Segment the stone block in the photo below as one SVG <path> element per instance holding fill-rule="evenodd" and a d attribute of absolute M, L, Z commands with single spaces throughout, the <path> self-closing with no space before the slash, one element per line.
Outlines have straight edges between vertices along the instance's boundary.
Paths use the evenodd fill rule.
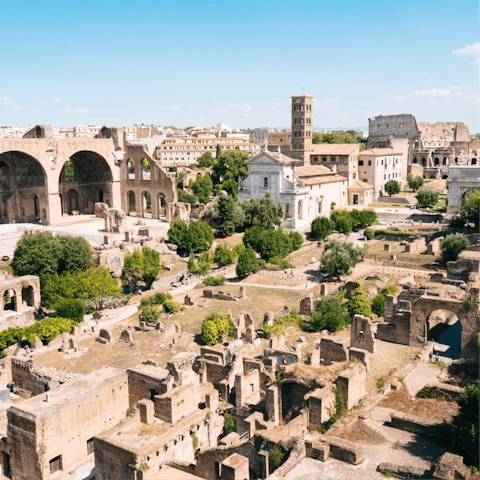
<path fill-rule="evenodd" d="M 193 306 L 194 304 L 192 300 L 190 298 L 188 294 L 186 294 L 184 298 L 184 305 L 189 306 Z"/>
<path fill-rule="evenodd" d="M 99 338 L 102 338 L 107 341 L 104 343 L 109 343 L 113 341 L 113 336 L 112 332 L 108 329 L 100 329 L 99 336 Z"/>
<path fill-rule="evenodd" d="M 203 292 L 203 296 L 204 298 L 208 298 L 212 299 L 214 298 L 214 294 L 212 289 L 204 289 Z"/>
<path fill-rule="evenodd" d="M 327 461 L 330 455 L 330 446 L 325 443 L 307 441 L 305 442 L 306 450 L 306 456 L 312 458 L 319 460 L 324 462 Z"/>
<path fill-rule="evenodd" d="M 132 333 L 131 331 L 127 329 L 122 331 L 120 337 L 119 342 L 133 343 L 133 338 Z"/>
<path fill-rule="evenodd" d="M 359 362 L 363 364 L 365 366 L 367 373 L 369 370 L 369 354 L 370 353 L 365 350 L 360 349 L 356 348 L 349 348 L 349 360 L 352 361 L 355 359 Z"/>
<path fill-rule="evenodd" d="M 32 346 L 32 349 L 36 350 L 42 347 L 43 347 L 43 342 L 36 336 Z"/>
<path fill-rule="evenodd" d="M 74 337 L 70 337 L 69 340 L 69 348 L 73 349 L 78 350 L 78 345 L 76 339 Z"/>
<path fill-rule="evenodd" d="M 215 389 L 205 395 L 205 404 L 207 409 L 211 411 L 215 411 L 218 409 L 219 403 L 219 391 Z"/>
<path fill-rule="evenodd" d="M 336 384 L 341 387 L 344 399 L 345 406 L 349 410 L 355 406 L 366 394 L 366 370 L 364 366 L 358 363 L 353 367 L 349 368 L 341 373 L 336 380 Z"/>
<path fill-rule="evenodd" d="M 320 364 L 323 366 L 328 366 L 336 362 L 343 362 L 348 360 L 348 354 L 346 346 L 344 342 L 338 341 L 328 338 L 321 338 L 319 346 L 320 352 Z"/>
<path fill-rule="evenodd" d="M 308 365 L 315 366 L 319 366 L 320 364 L 320 349 L 316 349 L 311 352 L 307 354 L 307 357 L 306 362 Z"/>
<path fill-rule="evenodd" d="M 239 298 L 247 298 L 246 289 L 246 287 L 244 286 L 240 286 Z"/>
<path fill-rule="evenodd" d="M 1 405 L 5 405 L 10 403 L 10 389 L 2 386 L 0 386 L 0 403 Z"/>
<path fill-rule="evenodd" d="M 148 425 L 153 422 L 154 418 L 154 402 L 148 399 L 144 399 L 139 401 L 137 405 L 139 410 L 140 417 L 140 421 Z"/>
<path fill-rule="evenodd" d="M 390 244 L 385 243 L 384 246 L 384 251 L 386 252 L 390 252 L 392 248 L 392 245 Z"/>
<path fill-rule="evenodd" d="M 335 402 L 335 395 L 331 384 L 330 384 L 322 388 L 317 389 L 310 393 L 308 401 L 309 401 L 309 412 L 310 410 L 309 419 L 310 423 L 319 427 L 323 422 L 327 421 L 330 417 L 329 409 L 331 409 Z"/>
<path fill-rule="evenodd" d="M 274 320 L 274 316 L 273 312 L 266 312 L 265 315 L 264 320 L 264 324 L 271 326 L 273 326 Z"/>
<path fill-rule="evenodd" d="M 328 285 L 329 284 L 324 283 L 320 284 L 320 295 L 323 296 L 327 296 L 328 294 Z"/>
<path fill-rule="evenodd" d="M 372 321 L 368 318 L 361 315 L 354 315 L 351 327 L 351 332 L 350 347 L 356 348 L 368 351 L 370 353 L 376 353 L 376 344 Z"/>
<path fill-rule="evenodd" d="M 330 451 L 333 457 L 339 460 L 341 460 L 354 465 L 358 465 L 364 461 L 363 452 L 361 448 L 357 445 L 344 439 L 328 436 L 328 443 L 330 447 Z"/>
<path fill-rule="evenodd" d="M 309 294 L 308 296 L 301 300 L 299 309 L 299 313 L 302 315 L 308 315 L 313 311 L 314 305 L 314 301 L 313 294 Z"/>
<path fill-rule="evenodd" d="M 245 480 L 250 478 L 249 467 L 249 460 L 245 457 L 236 453 L 234 453 L 222 462 L 221 467 L 221 476 L 222 480 Z"/>

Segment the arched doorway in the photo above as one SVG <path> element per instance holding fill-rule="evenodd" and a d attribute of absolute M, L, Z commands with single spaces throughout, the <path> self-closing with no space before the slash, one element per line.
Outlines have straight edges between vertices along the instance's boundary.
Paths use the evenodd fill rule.
<path fill-rule="evenodd" d="M 478 164 L 477 163 L 477 159 L 476 158 L 472 158 L 471 164 L 474 165 Z"/>
<path fill-rule="evenodd" d="M 66 194 L 74 188 L 82 202 L 77 202 L 77 208 L 73 209 L 78 211 L 83 214 L 94 214 L 94 204 L 99 201 L 99 191 L 102 190 L 103 201 L 111 197 L 113 177 L 110 167 L 105 159 L 100 155 L 95 152 L 84 150 L 74 153 L 63 166 L 59 178 L 59 187 L 60 193 L 66 200 Z M 70 213 L 72 209 L 67 199 L 66 206 L 66 213 Z"/>
<path fill-rule="evenodd" d="M 158 218 L 159 218 L 166 215 L 166 201 L 165 194 L 162 192 L 158 194 L 157 199 L 157 206 Z"/>
<path fill-rule="evenodd" d="M 444 175 L 443 174 L 442 179 L 448 179 L 448 175 Z"/>
<path fill-rule="evenodd" d="M 149 192 L 148 191 L 144 191 L 141 196 L 141 216 L 144 218 L 151 218 L 151 196 Z"/>
<path fill-rule="evenodd" d="M 41 163 L 31 156 L 25 153 L 17 151 L 10 151 L 0 154 L 0 183 L 1 187 L 0 196 L 0 222 L 8 223 L 17 222 L 34 222 L 39 216 L 39 212 L 45 207 L 44 202 L 47 197 L 47 188 L 46 173 Z"/>
<path fill-rule="evenodd" d="M 30 286 L 22 288 L 22 301 L 26 303 L 27 305 L 28 306 L 33 307 L 34 305 L 34 301 L 33 288 L 30 284 Z"/>
<path fill-rule="evenodd" d="M 74 211 L 79 211 L 79 198 L 78 193 L 76 190 L 72 189 L 67 192 L 67 211 L 66 213 L 70 214 Z"/>
<path fill-rule="evenodd" d="M 305 403 L 305 395 L 310 391 L 310 387 L 307 385 L 296 381 L 292 382 L 287 381 L 281 385 L 281 408 L 282 418 L 285 420 L 291 420 L 299 415 Z"/>
<path fill-rule="evenodd" d="M 284 211 L 285 219 L 291 219 L 292 214 L 291 213 L 291 207 L 290 203 L 286 203 L 284 207 Z"/>
<path fill-rule="evenodd" d="M 142 173 L 142 180 L 150 180 L 151 177 L 150 172 L 150 163 L 148 159 L 146 158 L 145 158 L 141 161 Z"/>
<path fill-rule="evenodd" d="M 128 180 L 135 180 L 135 164 L 134 160 L 130 158 L 130 159 L 127 160 L 126 165 L 127 173 L 126 171 L 126 176 Z"/>
<path fill-rule="evenodd" d="M 133 191 L 129 191 L 127 194 L 127 214 L 132 213 L 136 213 L 136 203 L 135 194 Z"/>
<path fill-rule="evenodd" d="M 12 289 L 7 289 L 3 294 L 3 310 L 6 311 L 10 310 L 11 311 L 16 311 L 16 300 L 15 291 Z"/>
<path fill-rule="evenodd" d="M 98 202 L 103 203 L 104 201 L 104 193 L 102 189 L 99 189 L 98 196 Z"/>

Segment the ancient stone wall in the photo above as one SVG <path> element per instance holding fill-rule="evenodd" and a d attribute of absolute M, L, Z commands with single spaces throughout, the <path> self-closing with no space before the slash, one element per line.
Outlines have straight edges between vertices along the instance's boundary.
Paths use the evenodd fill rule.
<path fill-rule="evenodd" d="M 154 396 L 165 393 L 167 388 L 161 383 L 168 375 L 168 371 L 154 366 L 143 366 L 127 370 L 128 379 L 129 401 L 130 408 L 133 408 L 137 403 L 139 401 L 146 398 L 152 400 Z"/>
<path fill-rule="evenodd" d="M 122 370 L 111 368 L 98 370 L 55 390 L 24 401 L 8 410 L 7 443 L 12 471 L 16 471 L 17 480 L 32 480 L 42 478 L 50 478 L 50 461 L 60 456 L 61 469 L 67 473 L 74 464 L 87 459 L 87 442 L 102 430 L 117 424 L 125 415 L 128 405 L 128 397 L 127 374 Z"/>
<path fill-rule="evenodd" d="M 188 386 L 175 388 L 168 392 L 160 396 L 156 396 L 154 399 L 155 407 L 155 413 L 158 418 L 166 422 L 173 424 L 185 416 L 191 413 L 197 409 L 201 398 L 199 388 L 189 384 Z"/>

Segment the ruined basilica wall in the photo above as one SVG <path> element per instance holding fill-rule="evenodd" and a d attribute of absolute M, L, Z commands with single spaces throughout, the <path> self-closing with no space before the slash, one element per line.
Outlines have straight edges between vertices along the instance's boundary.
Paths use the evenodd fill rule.
<path fill-rule="evenodd" d="M 124 418 L 128 407 L 128 395 L 127 376 L 124 371 L 113 368 L 106 368 L 83 377 L 62 387 L 49 392 L 50 402 L 45 401 L 45 394 L 34 397 L 8 410 L 7 442 L 11 457 L 10 461 L 12 470 L 16 472 L 17 480 L 34 480 L 50 478 L 50 460 L 62 455 L 62 471 L 68 471 L 73 464 L 87 459 L 87 441 L 100 432 L 114 425 Z"/>
<path fill-rule="evenodd" d="M 369 137 L 386 136 L 392 135 L 397 136 L 411 136 L 420 134 L 419 124 L 414 114 L 399 114 L 397 115 L 388 115 L 384 116 L 382 115 L 375 117 L 369 118 Z"/>

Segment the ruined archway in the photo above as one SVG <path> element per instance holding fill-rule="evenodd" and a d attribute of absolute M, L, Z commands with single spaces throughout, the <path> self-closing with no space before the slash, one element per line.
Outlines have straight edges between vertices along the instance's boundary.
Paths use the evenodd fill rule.
<path fill-rule="evenodd" d="M 428 337 L 428 322 L 431 314 L 438 310 L 447 311 L 456 316 L 461 324 L 461 336 L 460 355 L 463 357 L 473 357 L 477 355 L 477 332 L 480 320 L 480 305 L 476 302 L 460 300 L 449 298 L 435 297 L 426 295 L 419 298 L 413 308 L 410 319 L 409 345 L 418 346 L 424 345 Z"/>
<path fill-rule="evenodd" d="M 39 216 L 39 212 L 46 207 L 47 191 L 47 186 L 46 173 L 40 162 L 33 157 L 25 153 L 17 151 L 11 151 L 0 154 L 0 222 L 10 223 L 15 222 L 35 222 Z"/>
<path fill-rule="evenodd" d="M 134 213 L 136 213 L 136 203 L 135 194 L 133 191 L 129 191 L 128 193 L 127 191 L 127 214 Z"/>
<path fill-rule="evenodd" d="M 284 207 L 284 211 L 285 219 L 291 219 L 291 207 L 290 203 L 286 203 Z"/>
<path fill-rule="evenodd" d="M 144 218 L 151 218 L 151 205 L 152 207 L 151 202 L 152 202 L 150 193 L 147 191 L 143 191 L 141 197 L 141 216 Z"/>
<path fill-rule="evenodd" d="M 113 177 L 110 167 L 104 158 L 97 153 L 90 151 L 79 151 L 72 155 L 64 164 L 59 177 L 59 190 L 61 195 L 66 198 L 65 194 L 73 189 L 76 189 L 79 199 L 78 208 L 72 209 L 68 200 L 65 204 L 63 213 L 71 213 L 71 210 L 77 210 L 83 214 L 93 214 L 95 203 L 99 201 L 100 191 L 102 191 L 102 198 L 105 203 L 112 198 L 112 189 Z"/>
<path fill-rule="evenodd" d="M 426 324 L 426 332 L 427 340 L 436 342 L 434 352 L 438 355 L 454 359 L 460 358 L 461 348 L 461 338 L 462 326 L 456 314 L 448 310 L 438 309 L 429 314 Z"/>

